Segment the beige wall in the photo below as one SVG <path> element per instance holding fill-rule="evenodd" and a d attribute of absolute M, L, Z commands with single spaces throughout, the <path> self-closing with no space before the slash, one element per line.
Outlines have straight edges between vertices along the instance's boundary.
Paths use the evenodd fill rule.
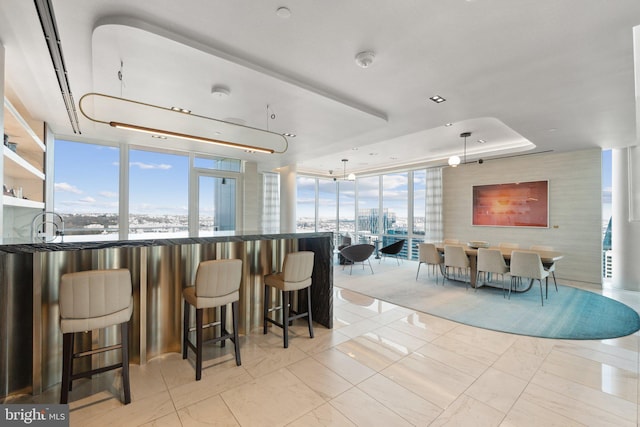
<path fill-rule="evenodd" d="M 455 168 L 446 167 L 443 172 L 444 216 L 444 238 L 457 238 L 464 242 L 471 240 L 484 240 L 496 245 L 500 242 L 518 242 L 524 249 L 533 244 L 552 245 L 555 250 L 563 252 L 565 256 L 557 265 L 556 277 L 568 280 L 601 284 L 601 226 L 601 149 L 592 149 L 565 153 L 533 155 L 486 161 L 482 164 L 473 163 Z M 537 180 L 549 180 L 549 228 L 493 227 L 471 226 L 472 200 L 472 185 L 478 185 Z"/>

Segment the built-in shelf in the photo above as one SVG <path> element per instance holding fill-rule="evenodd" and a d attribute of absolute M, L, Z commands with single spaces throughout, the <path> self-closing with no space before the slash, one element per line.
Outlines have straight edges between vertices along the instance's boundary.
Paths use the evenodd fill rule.
<path fill-rule="evenodd" d="M 26 111 L 19 110 L 5 97 L 3 111 L 4 121 L 4 134 L 8 136 L 8 142 L 14 144 L 13 150 L 4 145 L 2 152 L 3 172 L 2 177 L 4 189 L 22 195 L 19 198 L 4 194 L 2 198 L 2 206 L 0 210 L 2 226 L 2 234 L 1 238 L 3 243 L 23 243 L 31 241 L 31 223 L 34 216 L 45 209 L 45 157 L 46 147 L 43 141 L 45 130 L 44 123 L 31 119 Z"/>
<path fill-rule="evenodd" d="M 45 203 L 26 199 L 22 199 L 15 197 L 3 195 L 3 205 L 6 207 L 19 207 L 39 209 L 44 209 Z"/>
<path fill-rule="evenodd" d="M 9 161 L 5 161 L 5 168 L 4 175 L 15 178 L 19 180 L 22 179 L 37 179 L 44 180 L 45 176 L 44 173 L 28 162 L 19 155 L 7 147 L 3 146 L 4 159 Z"/>

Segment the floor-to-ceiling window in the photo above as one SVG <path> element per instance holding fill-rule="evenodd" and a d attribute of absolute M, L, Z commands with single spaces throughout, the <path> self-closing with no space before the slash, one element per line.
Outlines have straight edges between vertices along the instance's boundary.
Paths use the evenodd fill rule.
<path fill-rule="evenodd" d="M 381 231 L 380 226 L 380 176 L 373 176 L 369 177 L 358 178 L 358 236 L 357 241 L 361 243 L 368 243 L 378 238 Z"/>
<path fill-rule="evenodd" d="M 332 179 L 318 179 L 317 216 L 317 231 L 326 231 L 337 232 L 337 203 L 336 182 Z"/>
<path fill-rule="evenodd" d="M 338 221 L 339 233 L 341 236 L 346 235 L 354 235 L 356 230 L 355 217 L 355 181 L 342 180 L 338 182 Z"/>
<path fill-rule="evenodd" d="M 119 230 L 119 163 L 120 149 L 117 147 L 60 140 L 55 140 L 54 172 L 54 191 L 53 210 L 64 218 L 65 241 L 80 239 L 84 236 L 91 235 L 94 240 L 117 239 Z"/>
<path fill-rule="evenodd" d="M 316 231 L 316 178 L 314 178 L 300 175 L 296 177 L 297 185 L 296 225 L 297 231 Z"/>
<path fill-rule="evenodd" d="M 188 237 L 188 196 L 189 158 L 185 155 L 170 154 L 141 150 L 129 150 L 129 238 L 143 237 L 151 233 L 156 234 L 160 233 L 180 237 Z"/>
<path fill-rule="evenodd" d="M 159 152 L 151 150 L 60 140 L 56 140 L 53 173 L 54 187 L 52 204 L 55 211 L 63 216 L 65 223 L 65 240 L 96 240 L 126 238 L 145 238 L 155 234 L 166 236 L 210 235 L 214 231 L 235 230 L 238 226 L 238 193 L 241 186 L 242 164 L 241 160 L 208 156 L 195 156 L 184 153 Z"/>
<path fill-rule="evenodd" d="M 335 182 L 326 179 L 298 176 L 298 229 L 312 229 L 311 212 L 318 212 L 317 231 L 336 231 L 336 244 L 341 243 L 343 234 L 352 238 L 352 243 L 372 243 L 379 241 L 379 248 L 404 238 L 406 242 L 400 256 L 417 259 L 417 244 L 425 240 L 427 231 L 434 228 L 434 223 L 441 220 L 440 214 L 433 218 L 427 218 L 429 198 L 436 199 L 441 192 L 432 191 L 430 197 L 427 190 L 430 180 L 433 188 L 441 185 L 441 180 L 428 178 L 431 171 L 439 172 L 439 170 L 418 169 L 414 170 L 378 175 L 359 177 L 355 182 L 343 180 Z M 434 212 L 439 210 L 430 209 Z"/>

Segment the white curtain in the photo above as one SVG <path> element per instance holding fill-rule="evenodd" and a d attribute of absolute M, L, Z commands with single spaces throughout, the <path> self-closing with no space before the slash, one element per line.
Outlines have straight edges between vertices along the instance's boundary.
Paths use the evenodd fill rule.
<path fill-rule="evenodd" d="M 275 232 L 279 232 L 280 224 L 280 178 L 279 174 L 271 173 L 263 173 L 263 190 L 262 213 L 262 231 L 266 233 Z"/>
<path fill-rule="evenodd" d="M 426 195 L 425 199 L 426 207 L 425 241 L 438 242 L 443 241 L 443 223 L 442 212 L 443 208 L 442 185 L 442 168 L 431 168 L 426 170 Z"/>

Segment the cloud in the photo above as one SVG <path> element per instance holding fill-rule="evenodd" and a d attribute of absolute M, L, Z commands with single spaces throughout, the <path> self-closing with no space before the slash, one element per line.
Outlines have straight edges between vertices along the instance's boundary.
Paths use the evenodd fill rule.
<path fill-rule="evenodd" d="M 76 194 L 82 194 L 83 192 L 76 187 L 70 184 L 66 183 L 55 183 L 54 186 L 54 190 L 60 192 L 68 192 Z"/>
<path fill-rule="evenodd" d="M 116 198 L 118 197 L 118 193 L 107 191 L 103 191 L 99 192 L 99 195 L 106 198 Z"/>
<path fill-rule="evenodd" d="M 130 162 L 130 166 L 133 167 L 135 166 L 143 170 L 149 170 L 154 169 L 167 170 L 172 168 L 172 166 L 167 164 L 152 164 L 140 162 Z"/>
<path fill-rule="evenodd" d="M 78 200 L 81 202 L 86 203 L 95 203 L 96 200 L 92 197 L 86 197 Z"/>

